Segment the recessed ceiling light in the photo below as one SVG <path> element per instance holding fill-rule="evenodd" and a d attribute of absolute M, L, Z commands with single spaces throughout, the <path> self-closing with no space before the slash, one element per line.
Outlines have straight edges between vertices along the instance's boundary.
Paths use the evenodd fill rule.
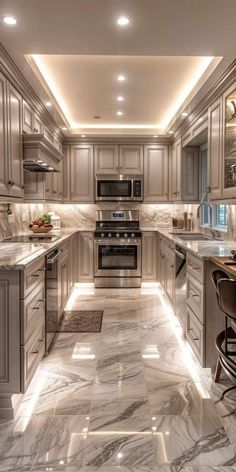
<path fill-rule="evenodd" d="M 11 25 L 16 25 L 18 21 L 17 20 L 15 17 L 11 16 L 4 16 L 3 18 L 3 22 L 8 25 L 13 26 Z"/>
<path fill-rule="evenodd" d="M 154 138 L 157 138 L 159 136 L 157 135 L 153 135 Z"/>
<path fill-rule="evenodd" d="M 84 134 L 81 135 L 82 139 L 83 138 L 87 136 Z"/>
<path fill-rule="evenodd" d="M 62 130 L 66 131 L 67 129 L 67 127 L 62 127 Z"/>
<path fill-rule="evenodd" d="M 129 18 L 125 16 L 122 16 L 118 18 L 117 23 L 120 26 L 125 26 L 129 24 L 130 22 Z"/>
<path fill-rule="evenodd" d="M 121 111 L 117 111 L 117 115 L 120 116 L 124 115 L 123 114 L 123 112 Z"/>
<path fill-rule="evenodd" d="M 117 99 L 117 101 L 122 102 L 120 101 L 124 101 L 124 97 L 122 96 L 118 96 Z"/>
<path fill-rule="evenodd" d="M 182 117 L 187 117 L 188 115 L 188 113 L 186 112 L 182 112 Z"/>
<path fill-rule="evenodd" d="M 125 76 L 123 75 L 119 75 L 117 78 L 117 80 L 121 82 L 124 81 L 125 81 Z"/>
<path fill-rule="evenodd" d="M 52 105 L 53 104 L 49 101 L 48 101 L 45 103 L 47 107 L 51 107 Z"/>
<path fill-rule="evenodd" d="M 174 132 L 171 130 L 168 131 L 169 134 L 173 134 Z"/>

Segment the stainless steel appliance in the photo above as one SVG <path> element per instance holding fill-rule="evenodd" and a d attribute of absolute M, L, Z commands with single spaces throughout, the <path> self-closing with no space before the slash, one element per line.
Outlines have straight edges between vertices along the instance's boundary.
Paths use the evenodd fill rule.
<path fill-rule="evenodd" d="M 102 176 L 96 176 L 95 178 L 96 190 L 95 188 L 96 201 L 143 201 L 143 177 L 139 175 L 137 176 L 120 175 L 116 176 L 112 175 L 106 175 Z"/>
<path fill-rule="evenodd" d="M 185 331 L 186 317 L 186 251 L 180 246 L 176 245 L 175 248 L 175 301 L 174 299 L 176 317 L 178 317 L 179 321 L 184 329 Z"/>
<path fill-rule="evenodd" d="M 95 287 L 141 287 L 141 232 L 139 228 L 139 213 L 135 210 L 129 211 L 125 210 L 113 211 L 105 211 L 97 211 L 97 218 L 94 242 L 95 246 Z"/>
<path fill-rule="evenodd" d="M 61 300 L 59 275 L 58 264 L 59 259 L 61 252 L 58 248 L 48 254 L 46 258 L 46 352 L 47 352 L 54 337 L 57 330 L 60 319 L 60 298 Z"/>

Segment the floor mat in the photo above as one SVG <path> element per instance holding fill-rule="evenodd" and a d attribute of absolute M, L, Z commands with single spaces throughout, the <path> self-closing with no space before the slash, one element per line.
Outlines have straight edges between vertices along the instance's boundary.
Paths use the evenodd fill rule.
<path fill-rule="evenodd" d="M 99 310 L 76 310 L 72 311 L 67 311 L 63 312 L 59 327 L 57 331 L 60 332 L 81 332 L 86 333 L 92 332 L 96 333 L 97 332 L 101 332 L 102 323 L 103 315 L 103 311 Z"/>

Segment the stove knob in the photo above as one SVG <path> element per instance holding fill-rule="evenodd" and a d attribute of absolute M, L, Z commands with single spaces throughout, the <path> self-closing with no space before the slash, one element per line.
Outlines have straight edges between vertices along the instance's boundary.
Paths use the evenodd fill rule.
<path fill-rule="evenodd" d="M 128 234 L 126 233 L 124 233 L 124 237 L 127 238 L 128 236 Z"/>
<path fill-rule="evenodd" d="M 118 233 L 116 233 L 116 237 L 119 238 L 120 236 L 120 234 Z"/>
<path fill-rule="evenodd" d="M 108 237 L 111 238 L 112 237 L 112 233 L 108 233 Z"/>
<path fill-rule="evenodd" d="M 101 234 L 102 239 L 105 235 L 104 233 L 101 233 Z"/>
<path fill-rule="evenodd" d="M 131 233 L 131 237 L 134 238 L 135 237 L 135 233 Z"/>

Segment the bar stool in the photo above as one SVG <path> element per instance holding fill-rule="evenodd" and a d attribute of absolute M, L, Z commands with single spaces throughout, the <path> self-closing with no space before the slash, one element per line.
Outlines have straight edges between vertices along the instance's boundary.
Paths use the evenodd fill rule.
<path fill-rule="evenodd" d="M 228 346 L 236 344 L 236 280 L 231 279 L 225 271 L 217 270 L 212 273 L 212 280 L 215 287 L 219 307 L 225 317 L 225 329 L 216 337 L 216 346 L 218 353 L 218 357 L 216 369 L 214 377 L 214 382 L 219 382 L 222 368 L 223 368 L 227 376 L 235 383 L 236 383 L 236 364 L 232 358 L 236 355 L 236 351 L 230 350 Z M 219 401 L 223 399 L 226 393 L 236 388 L 236 385 L 234 385 L 224 391 Z"/>

